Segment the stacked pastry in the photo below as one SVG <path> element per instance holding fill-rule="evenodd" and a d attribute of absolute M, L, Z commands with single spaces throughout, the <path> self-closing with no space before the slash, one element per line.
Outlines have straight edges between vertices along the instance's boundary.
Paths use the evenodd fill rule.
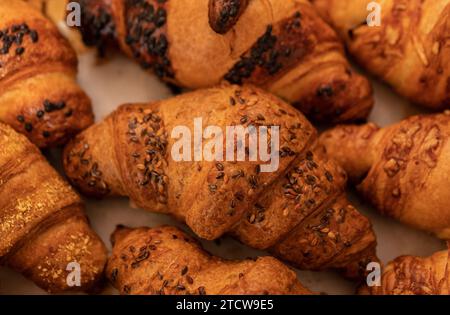
<path fill-rule="evenodd" d="M 347 201 L 344 190 L 346 175 L 323 151 L 317 140 L 317 132 L 303 115 L 288 104 L 257 88 L 226 85 L 219 87 L 187 93 L 174 98 L 150 104 L 130 104 L 122 106 L 103 121 L 82 132 L 65 147 L 63 161 L 66 174 L 74 185 L 86 194 L 97 197 L 114 196 L 128 196 L 136 206 L 155 212 L 169 213 L 186 223 L 200 237 L 213 240 L 227 233 L 232 234 L 242 242 L 255 248 L 268 250 L 276 256 L 302 269 L 320 270 L 327 268 L 340 269 L 353 279 L 364 276 L 366 264 L 377 260 L 375 253 L 375 237 L 369 221 Z M 192 159 L 182 162 L 172 152 L 176 140 L 168 135 L 178 126 L 187 126 L 194 135 L 193 124 L 195 117 L 204 117 L 204 123 L 225 130 L 226 126 L 279 126 L 279 167 L 271 172 L 261 172 L 266 163 L 259 158 L 255 162 L 249 159 L 250 143 L 245 143 L 246 158 L 242 161 L 196 161 Z M 227 147 L 217 148 L 225 158 Z M 237 152 L 237 145 L 233 145 L 233 152 Z"/>
<path fill-rule="evenodd" d="M 86 44 L 99 48 L 101 53 L 115 46 L 170 85 L 195 90 L 157 103 L 124 104 L 94 126 L 90 100 L 76 83 L 77 55 L 53 24 L 39 12 L 46 0 L 36 1 L 4 0 L 0 3 L 0 264 L 15 269 L 49 292 L 101 290 L 103 275 L 123 294 L 310 294 L 287 265 L 309 270 L 335 269 L 360 283 L 360 294 L 450 294 L 450 251 L 440 251 L 428 257 L 402 256 L 387 264 L 375 286 L 366 281 L 368 263 L 378 263 L 375 235 L 368 219 L 350 204 L 345 193 L 347 175 L 367 202 L 384 214 L 443 239 L 450 240 L 450 213 L 448 206 L 450 163 L 450 112 L 412 117 L 383 129 L 374 124 L 337 126 L 320 135 L 303 114 L 317 121 L 334 123 L 366 120 L 373 103 L 370 81 L 350 69 L 340 37 L 357 61 L 408 99 L 433 109 L 450 108 L 449 16 L 450 0 L 390 1 L 380 2 L 382 26 L 374 27 L 366 24 L 368 1 L 302 0 L 277 1 L 189 0 L 78 0 L 82 10 L 81 33 Z M 131 228 L 118 225 L 111 238 L 113 249 L 108 260 L 105 246 L 89 225 L 80 197 L 47 162 L 38 149 L 68 143 L 63 152 L 63 168 L 70 182 L 88 197 L 104 198 L 112 196 L 127 196 L 135 206 L 154 212 L 168 214 L 185 223 L 199 237 L 211 241 L 227 234 L 252 247 L 275 255 L 239 261 L 226 260 L 205 252 L 194 238 L 172 226 Z M 220 158 L 228 155 L 228 138 L 208 144 L 216 159 L 192 159 L 192 151 L 183 146 L 181 150 L 173 131 L 184 125 L 183 133 L 195 134 L 193 125 L 198 116 L 216 131 L 231 126 L 269 130 L 267 141 L 274 168 L 268 170 L 267 160 L 251 153 L 250 135 L 232 135 L 232 160 Z M 274 137 L 280 142 L 271 147 Z"/>
<path fill-rule="evenodd" d="M 336 34 L 319 16 L 312 6 L 305 0 L 234 1 L 212 0 L 131 1 L 121 0 L 76 0 L 82 7 L 82 19 L 88 23 L 82 23 L 81 30 L 86 44 L 97 46 L 103 51 L 114 43 L 129 56 L 135 59 L 146 69 L 150 69 L 166 82 L 190 89 L 210 87 L 224 80 L 234 84 L 249 83 L 257 85 L 289 101 L 314 120 L 338 122 L 366 119 L 373 104 L 372 91 L 368 80 L 353 71 L 344 55 L 344 49 Z"/>

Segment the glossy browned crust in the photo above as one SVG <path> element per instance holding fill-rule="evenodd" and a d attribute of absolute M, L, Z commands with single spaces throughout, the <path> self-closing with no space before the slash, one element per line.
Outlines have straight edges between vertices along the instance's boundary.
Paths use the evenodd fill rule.
<path fill-rule="evenodd" d="M 0 2 L 0 30 L 8 30 L 8 35 L 2 34 L 0 41 L 0 63 L 0 120 L 10 125 L 16 130 L 26 135 L 32 142 L 40 147 L 48 147 L 63 144 L 72 136 L 93 123 L 93 115 L 89 98 L 77 84 L 75 79 L 77 67 L 76 54 L 65 39 L 58 32 L 55 26 L 36 9 L 21 0 L 6 0 Z M 12 38 L 12 34 L 16 36 L 9 49 L 5 49 L 5 38 Z M 24 27 L 26 23 L 26 29 L 13 31 L 13 28 Z"/>
<path fill-rule="evenodd" d="M 336 34 L 318 15 L 313 7 L 306 0 L 284 1 L 272 0 L 266 1 L 260 0 L 248 1 L 170 0 L 161 3 L 156 0 L 129 1 L 125 0 L 77 0 L 82 5 L 85 18 L 88 23 L 81 28 L 86 44 L 101 46 L 103 50 L 108 43 L 115 40 L 124 52 L 135 59 L 145 68 L 150 68 L 160 77 L 168 82 L 184 87 L 193 89 L 213 86 L 225 80 L 235 84 L 252 83 L 274 93 L 292 103 L 310 117 L 318 121 L 339 122 L 365 119 L 373 106 L 372 90 L 368 80 L 352 71 L 344 55 L 344 49 Z M 223 27 L 217 24 L 222 11 L 226 17 L 233 6 L 239 9 L 234 18 L 226 20 Z M 222 35 L 216 32 L 219 27 L 221 31 L 229 30 Z M 211 28 L 210 22 L 218 27 Z"/>
<path fill-rule="evenodd" d="M 363 287 L 360 290 L 360 294 L 384 295 L 450 295 L 450 251 L 443 250 L 428 257 L 404 256 L 399 257 L 388 264 L 383 272 L 381 280 L 381 286 Z"/>
<path fill-rule="evenodd" d="M 106 260 L 106 250 L 100 239 L 91 229 L 83 212 L 83 206 L 80 198 L 46 161 L 37 148 L 33 145 L 23 136 L 17 133 L 7 125 L 0 123 L 0 262 L 22 273 L 44 289 L 53 292 L 88 290 L 92 289 L 101 278 Z M 78 262 L 81 267 L 81 287 L 68 287 L 66 279 L 70 271 L 65 271 L 69 262 Z"/>
<path fill-rule="evenodd" d="M 143 228 L 133 229 L 118 227 L 112 236 L 113 250 L 112 254 L 108 261 L 106 274 L 113 286 L 119 290 L 121 294 L 146 295 L 206 295 L 293 294 L 313 294 L 308 289 L 304 288 L 298 280 L 295 273 L 276 259 L 271 257 L 261 257 L 254 260 L 249 259 L 241 261 L 225 260 L 207 253 L 196 240 L 175 227 L 164 226 L 156 228 Z"/>
<path fill-rule="evenodd" d="M 373 124 L 361 126 L 339 126 L 321 135 L 321 142 L 326 146 L 328 153 L 336 159 L 356 182 L 360 183 L 358 189 L 365 198 L 377 207 L 381 213 L 385 214 L 414 227 L 430 232 L 443 239 L 450 239 L 450 210 L 448 206 L 450 188 L 450 111 L 442 114 L 415 116 L 389 127 L 380 129 Z"/>
<path fill-rule="evenodd" d="M 346 176 L 343 171 L 325 156 L 321 147 L 316 147 L 316 131 L 306 119 L 294 108 L 262 90 L 248 86 L 225 86 L 197 91 L 152 104 L 123 105 L 103 121 L 77 136 L 64 150 L 64 165 L 66 173 L 74 185 L 86 194 L 98 197 L 113 195 L 129 196 L 136 206 L 153 211 L 168 213 L 186 222 L 198 236 L 208 239 L 215 239 L 226 233 L 231 233 L 244 243 L 259 249 L 268 249 L 277 256 L 305 269 L 339 268 L 347 272 L 350 277 L 357 277 L 365 268 L 366 261 L 375 260 L 375 238 L 369 221 L 349 204 L 344 194 Z M 235 125 L 280 126 L 280 165 L 278 171 L 270 173 L 261 173 L 259 165 L 263 162 L 206 162 L 174 162 L 170 150 L 175 141 L 170 135 L 175 126 L 187 126 L 191 128 L 195 117 L 203 117 L 203 125 L 214 125 L 222 128 Z"/>
<path fill-rule="evenodd" d="M 352 0 L 348 1 L 332 0 L 312 0 L 321 14 L 334 26 L 345 40 L 350 53 L 368 70 L 388 83 L 400 94 L 406 97 L 413 102 L 437 110 L 450 108 L 450 0 L 391 0 L 382 2 L 382 21 L 380 27 L 368 27 L 365 22 L 369 12 L 365 9 L 370 0 Z"/>

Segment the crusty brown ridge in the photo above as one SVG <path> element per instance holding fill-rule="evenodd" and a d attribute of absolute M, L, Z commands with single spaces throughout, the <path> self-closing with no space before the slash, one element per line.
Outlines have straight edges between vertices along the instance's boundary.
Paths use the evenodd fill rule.
<path fill-rule="evenodd" d="M 134 205 L 148 210 L 170 214 L 187 223 L 198 236 L 208 239 L 215 239 L 226 233 L 230 233 L 247 245 L 260 249 L 267 249 L 276 256 L 304 269 L 319 269 L 332 268 L 343 269 L 351 278 L 363 275 L 368 261 L 376 261 L 375 250 L 376 241 L 369 221 L 356 210 L 347 200 L 344 191 L 346 175 L 323 151 L 317 144 L 317 132 L 300 112 L 277 98 L 256 88 L 248 86 L 243 87 L 226 85 L 220 87 L 197 91 L 159 102 L 148 104 L 130 104 L 122 106 L 104 120 L 77 136 L 64 150 L 64 169 L 72 183 L 85 194 L 98 197 L 117 195 L 130 197 Z M 171 149 L 175 141 L 170 135 L 176 126 L 193 126 L 193 119 L 202 116 L 204 126 L 209 125 L 222 127 L 240 125 L 245 126 L 280 126 L 280 165 L 276 172 L 261 172 L 262 161 L 251 161 L 227 162 L 189 161 L 175 162 L 172 158 Z"/>

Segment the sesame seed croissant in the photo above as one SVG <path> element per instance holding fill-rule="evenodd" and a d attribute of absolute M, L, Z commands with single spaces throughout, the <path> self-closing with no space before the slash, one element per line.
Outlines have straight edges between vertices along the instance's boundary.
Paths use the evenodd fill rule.
<path fill-rule="evenodd" d="M 381 129 L 372 123 L 361 126 L 350 125 L 339 126 L 321 135 L 321 141 L 325 146 L 329 155 L 333 156 L 343 167 L 353 181 L 359 183 L 358 188 L 362 195 L 382 213 L 416 228 L 432 233 L 441 239 L 450 239 L 450 210 L 449 206 L 450 178 L 450 111 L 441 114 L 414 116 L 391 126 Z"/>
<path fill-rule="evenodd" d="M 89 290 L 94 288 L 101 277 L 106 260 L 106 249 L 99 237 L 92 231 L 83 212 L 83 207 L 81 199 L 47 162 L 38 149 L 24 137 L 5 124 L 0 123 L 0 263 L 20 272 L 42 288 L 50 292 Z"/>
<path fill-rule="evenodd" d="M 391 85 L 398 93 L 415 103 L 437 110 L 450 109 L 450 0 L 393 0 L 377 1 L 381 8 L 381 25 L 368 27 L 366 20 L 370 12 L 366 9 L 371 0 L 311 0 L 321 14 L 340 34 L 345 41 L 350 52 L 362 66 Z"/>
<path fill-rule="evenodd" d="M 77 60 L 76 54 L 67 41 L 58 32 L 57 28 L 36 9 L 30 5 L 20 0 L 1 0 L 0 5 L 0 120 L 10 125 L 16 130 L 26 135 L 33 143 L 42 148 L 62 144 L 72 136 L 93 123 L 93 115 L 89 98 L 81 89 L 76 82 Z"/>
<path fill-rule="evenodd" d="M 300 112 L 272 95 L 250 86 L 223 85 L 219 87 L 201 90 L 152 104 L 133 104 L 123 105 L 104 120 L 81 133 L 65 147 L 63 159 L 65 172 L 73 184 L 86 194 L 97 197 L 117 195 L 129 197 L 134 205 L 152 211 L 170 214 L 183 221 L 200 237 L 211 240 L 229 232 L 244 243 L 258 249 L 267 249 L 277 257 L 290 262 L 299 268 L 316 270 L 328 268 L 342 269 L 350 278 L 363 275 L 367 261 L 376 261 L 375 250 L 376 241 L 369 221 L 348 203 L 344 193 L 346 177 L 344 172 L 323 154 L 322 148 L 316 145 L 316 131 Z M 246 141 L 241 160 L 225 159 L 225 146 L 216 148 L 217 152 L 224 150 L 223 159 L 192 159 L 191 153 L 182 162 L 172 153 L 175 147 L 176 130 L 180 128 L 192 132 L 194 120 L 203 119 L 203 124 L 223 129 L 227 126 L 279 128 L 279 149 L 275 149 L 273 156 L 279 156 L 279 166 L 274 172 L 261 172 L 266 163 L 259 159 L 250 160 L 249 145 Z M 239 153 L 236 146 L 228 151 Z"/>
<path fill-rule="evenodd" d="M 405 256 L 398 257 L 387 265 L 382 274 L 380 286 L 365 286 L 360 289 L 360 294 L 385 295 L 450 295 L 450 251 L 444 250 L 427 257 Z"/>
<path fill-rule="evenodd" d="M 82 7 L 82 21 L 81 30 L 86 45 L 96 45 L 103 51 L 110 43 L 115 42 L 123 52 L 137 60 L 144 68 L 149 68 L 158 76 L 169 83 L 191 89 L 211 87 L 224 80 L 234 84 L 251 83 L 270 91 L 292 103 L 306 115 L 316 120 L 332 122 L 351 121 L 365 119 L 373 105 L 372 90 L 368 80 L 352 71 L 345 57 L 343 47 L 337 35 L 318 15 L 313 7 L 305 0 L 255 0 L 251 1 L 235 0 L 138 0 L 76 0 Z"/>
<path fill-rule="evenodd" d="M 164 226 L 156 228 L 145 228 L 131 229 L 123 227 L 118 227 L 112 236 L 113 250 L 112 254 L 108 261 L 106 273 L 113 286 L 117 288 L 121 294 L 148 294 L 157 295 L 170 294 L 220 295 L 289 294 L 313 294 L 308 289 L 304 288 L 298 280 L 295 273 L 276 259 L 271 257 L 261 257 L 254 260 L 249 259 L 241 261 L 224 260 L 205 252 L 197 241 L 177 228 L 168 226 Z"/>

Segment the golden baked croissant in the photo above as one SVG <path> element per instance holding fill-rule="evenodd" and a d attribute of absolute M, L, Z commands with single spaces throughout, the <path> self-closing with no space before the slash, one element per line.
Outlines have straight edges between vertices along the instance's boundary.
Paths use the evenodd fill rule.
<path fill-rule="evenodd" d="M 143 228 L 133 229 L 118 227 L 112 236 L 113 250 L 112 255 L 108 261 L 106 272 L 107 276 L 113 285 L 123 294 L 156 294 L 160 295 L 169 294 L 221 295 L 254 294 L 313 294 L 308 289 L 304 288 L 298 280 L 295 273 L 276 259 L 269 257 L 260 257 L 255 260 L 233 261 L 225 260 L 211 255 L 203 250 L 200 244 L 194 239 L 175 227 L 164 226 L 156 228 Z"/>
<path fill-rule="evenodd" d="M 375 124 L 371 123 L 361 126 L 339 126 L 321 135 L 321 141 L 326 147 L 328 154 L 336 159 L 343 167 L 354 181 L 360 182 L 358 189 L 366 199 L 376 206 L 381 213 L 388 215 L 414 227 L 430 232 L 443 239 L 450 239 L 450 210 L 449 206 L 450 178 L 450 110 L 442 114 L 415 116 L 389 127 L 380 129 Z"/>
<path fill-rule="evenodd" d="M 376 2 L 381 6 L 381 25 L 369 27 L 365 21 L 371 12 L 366 9 L 371 0 L 312 0 L 319 12 L 340 34 L 347 44 L 348 49 L 358 62 L 368 70 L 388 83 L 400 94 L 406 97 L 413 102 L 434 109 L 445 109 L 450 108 L 450 0 L 389 0 Z"/>
<path fill-rule="evenodd" d="M 336 34 L 319 16 L 306 0 L 285 1 L 273 0 L 238 1 L 232 0 L 172 0 L 168 1 L 146 0 L 138 1 L 110 0 L 78 1 L 82 6 L 82 21 L 81 30 L 86 43 L 104 49 L 109 42 L 116 42 L 127 55 L 134 58 L 145 68 L 150 68 L 161 78 L 170 83 L 192 89 L 214 86 L 223 80 L 238 84 L 245 83 L 255 84 L 291 102 L 305 114 L 317 120 L 337 122 L 365 119 L 373 106 L 372 90 L 368 80 L 352 71 L 344 55 L 343 47 Z"/>
<path fill-rule="evenodd" d="M 201 90 L 163 101 L 150 104 L 132 104 L 122 106 L 103 121 L 82 132 L 65 147 L 63 160 L 66 173 L 74 185 L 87 195 L 102 197 L 114 195 L 128 196 L 136 206 L 152 211 L 169 213 L 188 224 L 197 235 L 206 239 L 215 239 L 226 233 L 232 234 L 244 243 L 259 249 L 267 249 L 276 256 L 304 269 L 338 268 L 343 270 L 351 277 L 356 277 L 365 269 L 367 261 L 376 260 L 375 250 L 376 241 L 369 221 L 350 205 L 345 196 L 344 190 L 346 174 L 324 155 L 321 147 L 316 146 L 316 131 L 300 112 L 275 97 L 256 88 L 225 85 L 215 88 Z M 246 156 L 245 161 L 188 161 L 176 162 L 171 154 L 171 148 L 176 140 L 170 137 L 178 125 L 192 128 L 193 120 L 200 117 L 210 126 L 242 126 L 279 126 L 279 152 L 279 168 L 274 172 L 260 172 L 265 162 L 249 160 Z M 247 143 L 244 155 L 249 155 Z"/>
<path fill-rule="evenodd" d="M 91 229 L 83 212 L 83 207 L 81 199 L 47 162 L 36 146 L 32 145 L 24 136 L 19 134 L 7 125 L 0 123 L 0 264 L 9 266 L 29 278 L 42 288 L 51 292 L 57 292 L 73 290 L 92 290 L 102 275 L 106 259 L 106 250 L 101 240 Z M 71 274 L 72 269 L 79 272 L 79 284 L 76 278 L 72 279 Z M 75 282 L 73 286 L 69 286 L 68 277 Z M 79 270 L 75 264 L 79 264 Z"/>
<path fill-rule="evenodd" d="M 402 256 L 389 263 L 382 274 L 380 286 L 362 287 L 359 292 L 362 294 L 385 295 L 412 295 L 450 295 L 450 251 L 444 250 L 436 253 L 429 257 Z"/>
<path fill-rule="evenodd" d="M 50 21 L 43 17 L 41 13 L 30 5 L 20 0 L 1 0 L 0 6 L 0 120 L 10 125 L 16 130 L 24 134 L 34 143 L 40 147 L 47 147 L 64 143 L 72 136 L 93 123 L 93 115 L 89 98 L 76 83 L 77 59 L 74 51 Z"/>

